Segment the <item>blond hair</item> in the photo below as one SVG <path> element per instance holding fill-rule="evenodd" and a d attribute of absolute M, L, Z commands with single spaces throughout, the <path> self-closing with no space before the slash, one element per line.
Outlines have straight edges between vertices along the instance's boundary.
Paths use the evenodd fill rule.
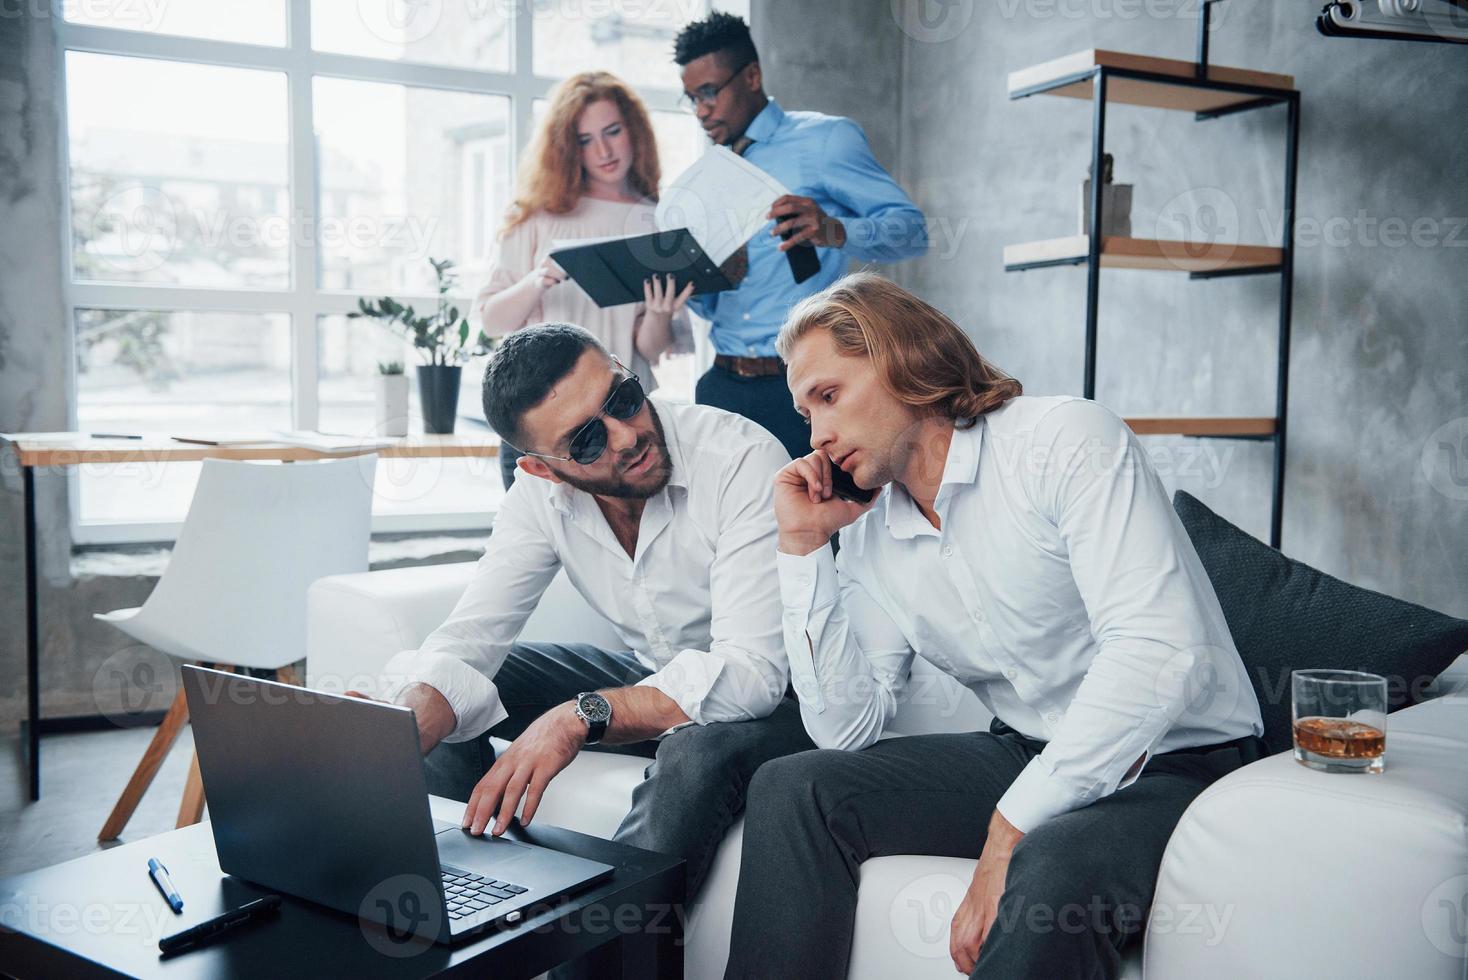
<path fill-rule="evenodd" d="M 859 272 L 839 280 L 822 291 L 803 300 L 792 309 L 776 340 L 777 353 L 787 361 L 797 341 L 815 329 L 829 330 L 836 349 L 843 356 L 870 356 L 884 387 L 903 404 L 967 425 L 1022 393 L 1021 383 L 998 370 L 981 356 L 967 334 L 945 314 L 893 282 L 869 272 Z"/>

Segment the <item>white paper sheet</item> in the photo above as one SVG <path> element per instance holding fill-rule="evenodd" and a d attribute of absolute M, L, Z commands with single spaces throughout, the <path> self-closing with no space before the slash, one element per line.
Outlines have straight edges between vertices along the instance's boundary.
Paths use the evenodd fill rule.
<path fill-rule="evenodd" d="M 656 210 L 657 227 L 665 231 L 686 227 L 715 264 L 721 264 L 744 244 L 764 224 L 771 204 L 789 191 L 776 179 L 724 146 L 715 146 L 674 180 L 662 195 Z"/>

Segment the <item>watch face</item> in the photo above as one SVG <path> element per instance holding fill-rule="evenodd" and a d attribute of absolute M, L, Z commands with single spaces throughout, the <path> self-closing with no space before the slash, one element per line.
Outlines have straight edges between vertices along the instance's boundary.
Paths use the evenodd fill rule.
<path fill-rule="evenodd" d="M 602 696 L 598 694 L 589 694 L 582 697 L 578 703 L 579 710 L 590 723 L 605 723 L 609 721 L 611 716 L 611 707 L 608 701 Z"/>

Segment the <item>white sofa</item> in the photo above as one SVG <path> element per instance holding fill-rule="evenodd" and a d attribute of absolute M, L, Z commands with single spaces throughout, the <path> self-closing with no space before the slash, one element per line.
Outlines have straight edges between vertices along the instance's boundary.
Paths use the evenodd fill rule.
<path fill-rule="evenodd" d="M 1468 978 L 1468 659 L 1466 654 L 1438 679 L 1439 699 L 1390 716 L 1386 773 L 1378 776 L 1330 776 L 1300 768 L 1286 752 L 1250 765 L 1213 785 L 1186 812 L 1167 849 L 1145 943 L 1130 949 L 1124 976 L 1208 978 L 1330 976 L 1337 978 L 1398 976 L 1424 980 Z M 448 615 L 475 567 L 466 563 L 333 576 L 314 583 L 308 601 L 308 684 L 327 690 L 375 689 L 377 673 L 392 654 L 415 646 Z M 971 877 L 974 860 L 906 855 L 873 859 L 863 865 L 849 977 L 864 980 L 951 978 L 955 973 L 947 952 L 948 921 Z M 614 833 L 644 772 L 644 759 L 585 751 L 549 789 L 536 819 L 603 837 Z M 689 913 L 685 971 L 692 980 L 711 980 L 723 974 L 743 832 L 742 820 L 723 841 L 706 885 Z M 991 717 L 972 694 L 919 659 L 910 697 L 892 727 L 901 735 L 986 728 Z M 616 644 L 615 635 L 560 575 L 525 628 L 524 638 Z"/>

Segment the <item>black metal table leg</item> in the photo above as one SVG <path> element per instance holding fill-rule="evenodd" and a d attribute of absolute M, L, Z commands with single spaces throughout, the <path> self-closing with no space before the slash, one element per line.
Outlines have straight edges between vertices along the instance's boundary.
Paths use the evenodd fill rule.
<path fill-rule="evenodd" d="M 21 469 L 23 493 L 24 521 L 26 624 L 27 632 L 27 717 L 24 734 L 29 775 L 29 795 L 32 802 L 40 799 L 40 771 L 39 636 L 39 600 L 37 582 L 36 525 L 36 510 L 33 467 L 23 465 Z"/>
<path fill-rule="evenodd" d="M 1088 233 L 1086 326 L 1084 353 L 1083 397 L 1090 400 L 1096 398 L 1096 369 L 1099 316 L 1099 292 L 1103 246 L 1103 182 L 1108 69 L 1099 66 L 1095 72 L 1093 87 L 1092 174 L 1091 181 L 1091 212 Z"/>

